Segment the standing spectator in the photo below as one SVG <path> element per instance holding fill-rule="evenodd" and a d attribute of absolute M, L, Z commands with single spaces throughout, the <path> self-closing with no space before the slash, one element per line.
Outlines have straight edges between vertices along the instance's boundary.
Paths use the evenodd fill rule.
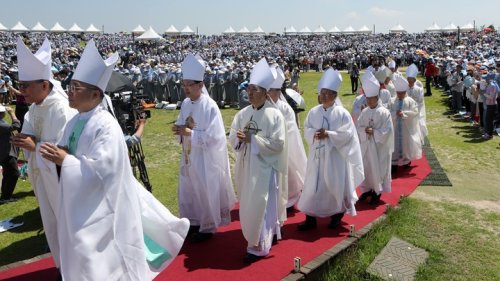
<path fill-rule="evenodd" d="M 20 122 L 22 128 L 24 121 L 24 117 L 26 113 L 27 113 L 29 109 L 29 105 L 26 101 L 25 97 L 22 95 L 20 91 L 16 89 L 11 85 L 8 86 L 9 91 L 12 95 L 16 97 L 15 110 L 15 114 L 16 116 Z"/>
<path fill-rule="evenodd" d="M 359 70 L 357 64 L 354 63 L 350 72 L 349 71 L 352 93 L 353 95 L 357 93 L 359 80 L 358 81 L 359 75 Z"/>
<path fill-rule="evenodd" d="M 424 72 L 426 79 L 426 91 L 425 96 L 432 96 L 432 88 L 431 90 L 433 80 L 435 76 L 437 76 L 438 69 L 437 68 L 434 63 L 434 60 L 431 58 L 429 58 L 426 63 Z"/>
<path fill-rule="evenodd" d="M 452 110 L 456 113 L 458 113 L 462 108 L 462 99 L 463 85 L 463 81 L 461 72 L 463 67 L 459 64 L 457 64 L 454 71 L 448 76 L 447 81 L 451 89 L 452 99 Z"/>
<path fill-rule="evenodd" d="M 17 148 L 10 143 L 10 137 L 13 135 L 14 131 L 20 131 L 21 125 L 15 114 L 14 109 L 0 105 L 0 165 L 3 169 L 3 175 L 1 189 L 0 204 L 8 203 L 16 201 L 12 197 L 16 184 L 20 174 L 19 173 L 17 162 Z M 3 119 L 7 113 L 11 119 L 11 124 L 8 123 Z"/>
<path fill-rule="evenodd" d="M 490 72 L 484 76 L 487 85 L 484 94 L 484 98 L 485 98 L 484 102 L 486 106 L 485 119 L 485 132 L 482 136 L 482 138 L 487 139 L 491 139 L 493 135 L 494 131 L 494 126 L 495 114 L 497 106 L 498 86 L 495 80 L 495 73 Z"/>

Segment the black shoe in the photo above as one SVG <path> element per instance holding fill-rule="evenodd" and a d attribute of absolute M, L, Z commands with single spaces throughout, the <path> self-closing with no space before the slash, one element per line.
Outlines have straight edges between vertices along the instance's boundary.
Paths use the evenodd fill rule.
<path fill-rule="evenodd" d="M 367 199 L 368 197 L 372 195 L 372 191 L 366 191 L 368 192 L 364 192 L 359 198 L 359 201 L 363 201 Z"/>
<path fill-rule="evenodd" d="M 379 203 L 380 201 L 381 194 L 378 194 L 378 195 L 374 192 L 369 203 L 374 205 Z"/>
<path fill-rule="evenodd" d="M 331 216 L 331 221 L 329 225 L 328 226 L 329 229 L 334 229 L 341 225 L 341 221 L 344 215 L 344 213 L 340 213 Z"/>
<path fill-rule="evenodd" d="M 246 263 L 250 264 L 255 262 L 263 258 L 262 256 L 258 256 L 250 253 L 247 253 L 244 258 L 243 260 L 245 264 Z"/>
<path fill-rule="evenodd" d="M 213 233 L 203 233 L 199 232 L 194 234 L 193 234 L 191 238 L 190 237 L 190 242 L 193 243 L 200 243 L 209 240 L 213 237 Z"/>
<path fill-rule="evenodd" d="M 200 226 L 198 225 L 190 225 L 187 235 L 188 237 L 193 235 L 197 233 L 199 233 Z"/>
<path fill-rule="evenodd" d="M 295 207 L 293 206 L 286 208 L 287 213 L 293 213 L 295 211 Z"/>
<path fill-rule="evenodd" d="M 56 281 L 63 281 L 62 275 L 61 274 L 59 270 L 58 271 L 58 275 L 55 280 Z"/>
<path fill-rule="evenodd" d="M 300 231 L 304 231 L 314 229 L 317 227 L 317 222 L 315 217 L 310 216 L 306 215 L 306 220 L 302 223 L 299 224 L 297 228 Z"/>
<path fill-rule="evenodd" d="M 411 160 L 410 162 L 404 165 L 405 168 L 410 168 L 411 164 Z"/>
<path fill-rule="evenodd" d="M 392 164 L 391 169 L 392 174 L 395 174 L 397 172 L 398 168 L 398 166 L 397 165 L 393 165 Z"/>

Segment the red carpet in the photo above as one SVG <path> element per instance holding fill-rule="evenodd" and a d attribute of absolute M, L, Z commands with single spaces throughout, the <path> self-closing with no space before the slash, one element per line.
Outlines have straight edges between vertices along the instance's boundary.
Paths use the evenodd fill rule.
<path fill-rule="evenodd" d="M 338 230 L 330 230 L 326 228 L 330 218 L 320 219 L 318 229 L 305 232 L 296 231 L 297 224 L 304 220 L 304 215 L 299 212 L 290 215 L 284 227 L 284 239 L 272 248 L 269 256 L 251 265 L 244 264 L 242 260 L 246 250 L 246 243 L 241 232 L 237 215 L 237 211 L 233 211 L 234 217 L 233 222 L 229 225 L 220 229 L 213 239 L 202 244 L 191 244 L 187 242 L 179 255 L 171 265 L 155 279 L 156 281 L 171 280 L 236 280 L 240 281 L 251 280 L 279 280 L 292 271 L 294 257 L 301 257 L 303 265 L 341 241 L 348 236 L 348 224 L 355 224 L 356 229 L 360 229 L 384 213 L 386 203 L 393 205 L 397 204 L 401 195 L 408 195 L 414 191 L 419 183 L 432 171 L 425 157 L 421 160 L 413 161 L 411 167 L 405 170 L 400 169 L 392 183 L 392 194 L 383 194 L 379 205 L 375 206 L 360 202 L 356 206 L 358 213 L 356 217 L 347 216 L 343 217 L 343 226 Z M 20 281 L 43 280 L 54 280 L 56 273 L 52 260 L 48 258 L 43 260 L 0 272 L 0 280 Z"/>

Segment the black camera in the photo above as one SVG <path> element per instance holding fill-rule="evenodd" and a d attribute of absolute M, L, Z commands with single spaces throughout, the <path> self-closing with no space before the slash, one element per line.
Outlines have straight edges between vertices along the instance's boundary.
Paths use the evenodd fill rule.
<path fill-rule="evenodd" d="M 115 93 L 111 94 L 111 99 L 114 110 L 114 114 L 124 133 L 125 134 L 131 135 L 135 133 L 135 129 L 136 120 L 141 119 L 146 119 L 151 117 L 151 113 L 150 110 L 144 110 L 142 104 L 142 100 L 148 97 L 139 94 L 138 92 L 134 92 L 126 91 L 127 92 Z"/>

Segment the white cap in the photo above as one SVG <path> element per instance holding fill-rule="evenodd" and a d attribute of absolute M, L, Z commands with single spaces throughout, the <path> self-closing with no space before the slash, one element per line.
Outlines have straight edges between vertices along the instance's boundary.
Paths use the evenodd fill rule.
<path fill-rule="evenodd" d="M 251 73 L 250 78 L 249 84 L 257 85 L 258 86 L 267 89 L 265 90 L 269 90 L 275 79 L 275 78 L 265 58 L 262 58 L 253 68 Z"/>
<path fill-rule="evenodd" d="M 114 54 L 105 60 L 103 60 L 96 47 L 93 38 L 87 44 L 79 61 L 73 76 L 72 79 L 96 86 L 104 92 L 108 83 L 115 65 L 119 58 L 118 53 L 115 52 Z"/>
<path fill-rule="evenodd" d="M 396 62 L 393 60 L 392 60 L 388 63 L 388 67 L 391 68 L 395 68 L 396 66 Z"/>
<path fill-rule="evenodd" d="M 273 89 L 281 89 L 284 81 L 285 81 L 285 77 L 283 72 L 279 66 L 275 65 L 271 66 L 270 67 L 270 68 L 273 74 L 273 76 L 275 76 L 274 82 L 271 84 L 270 88 Z"/>
<path fill-rule="evenodd" d="M 183 62 L 182 63 L 181 68 L 183 76 L 183 79 L 197 81 L 202 81 L 204 80 L 205 68 L 205 63 L 202 58 L 198 55 L 194 56 L 193 54 L 189 53 L 185 58 Z"/>
<path fill-rule="evenodd" d="M 317 90 L 318 88 L 318 94 L 320 93 L 323 88 L 331 90 L 337 92 L 340 87 L 342 80 L 341 74 L 337 71 L 332 68 L 329 68 L 329 69 L 325 71 L 322 77 L 318 83 Z"/>
<path fill-rule="evenodd" d="M 408 82 L 403 76 L 398 74 L 399 75 L 394 75 L 394 77 L 393 82 L 397 93 L 398 92 L 406 92 L 409 88 Z"/>
<path fill-rule="evenodd" d="M 18 37 L 17 44 L 17 53 L 19 73 L 19 80 L 22 81 L 47 80 L 50 80 L 52 76 L 51 69 L 51 50 L 50 43 L 46 37 L 42 45 L 34 55 L 25 45 L 20 37 Z"/>
<path fill-rule="evenodd" d="M 406 73 L 407 78 L 416 78 L 418 73 L 418 69 L 416 65 L 414 64 L 412 64 L 407 68 Z"/>
<path fill-rule="evenodd" d="M 379 95 L 380 85 L 379 81 L 376 78 L 371 72 L 366 72 L 361 79 L 362 87 L 366 97 L 372 97 L 377 96 Z"/>
<path fill-rule="evenodd" d="M 0 113 L 6 112 L 6 110 L 5 106 L 1 105 L 0 106 Z"/>

